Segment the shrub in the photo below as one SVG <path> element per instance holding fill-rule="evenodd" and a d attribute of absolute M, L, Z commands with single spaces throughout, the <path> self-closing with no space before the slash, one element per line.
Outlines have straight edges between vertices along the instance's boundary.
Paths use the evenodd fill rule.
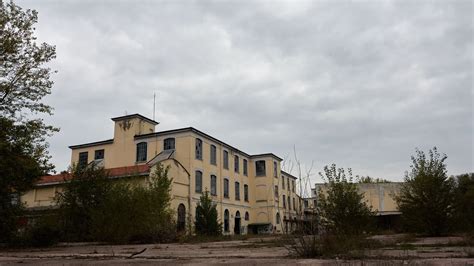
<path fill-rule="evenodd" d="M 36 225 L 35 225 L 30 229 L 28 234 L 29 238 L 29 245 L 36 247 L 46 247 L 54 245 L 58 243 L 61 237 L 61 233 L 59 229 L 53 225 L 48 223 L 41 223 Z"/>
<path fill-rule="evenodd" d="M 170 192 L 172 180 L 168 176 L 168 168 L 164 168 L 161 164 L 157 164 L 155 172 L 150 177 L 148 186 L 143 186 L 131 184 L 126 181 L 115 183 L 108 192 L 98 207 L 92 212 L 93 238 L 100 241 L 119 243 L 138 242 L 142 243 L 155 242 L 167 242 L 176 239 L 176 229 L 172 213 L 169 207 L 171 199 Z"/>
<path fill-rule="evenodd" d="M 208 191 L 204 191 L 206 192 L 200 197 L 200 201 L 197 206 L 196 211 L 195 230 L 197 234 L 202 235 L 206 235 L 210 236 L 215 235 L 222 235 L 222 224 L 218 220 L 218 215 L 215 203 L 213 203 Z"/>
<path fill-rule="evenodd" d="M 342 236 L 360 235 L 369 231 L 372 229 L 373 216 L 374 214 L 369 206 L 365 203 L 363 194 L 358 192 L 357 185 L 353 183 L 351 169 L 349 169 L 347 176 L 343 168 L 336 169 L 336 165 L 334 164 L 330 167 L 324 166 L 324 176 L 321 172 L 320 175 L 326 182 L 327 191 L 320 190 L 318 194 L 317 214 L 320 216 L 318 221 L 320 226 L 324 229 L 324 231 L 333 235 Z"/>
<path fill-rule="evenodd" d="M 452 225 L 455 207 L 455 184 L 453 179 L 448 178 L 447 174 L 445 161 L 448 156 L 439 154 L 435 146 L 429 153 L 429 159 L 423 151 L 416 150 L 416 156 L 412 156 L 412 160 L 411 171 L 405 174 L 405 182 L 402 184 L 399 195 L 395 196 L 398 207 L 402 214 L 402 225 L 406 231 L 411 232 L 420 233 L 432 236 L 437 236 L 447 233 Z"/>

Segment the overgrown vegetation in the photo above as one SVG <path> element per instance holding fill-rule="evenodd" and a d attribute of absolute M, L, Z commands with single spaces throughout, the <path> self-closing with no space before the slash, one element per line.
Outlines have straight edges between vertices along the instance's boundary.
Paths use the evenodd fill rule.
<path fill-rule="evenodd" d="M 298 256 L 309 257 L 329 257 L 335 255 L 346 255 L 352 252 L 365 248 L 371 241 L 366 240 L 367 233 L 371 232 L 374 213 L 369 206 L 365 203 L 363 194 L 358 192 L 357 186 L 353 181 L 352 172 L 349 168 L 346 175 L 344 168 L 338 168 L 334 165 L 324 167 L 324 174 L 320 173 L 321 178 L 325 181 L 325 188 L 318 191 L 318 203 L 316 207 L 316 211 L 317 219 L 313 219 L 311 228 L 318 228 L 318 234 L 304 235 L 300 235 L 290 249 Z"/>
<path fill-rule="evenodd" d="M 469 174 L 465 174 L 453 177 L 456 181 L 455 198 L 455 208 L 456 210 L 454 220 L 454 224 L 456 225 L 454 229 L 461 232 L 469 232 L 474 235 L 474 206 L 473 208 L 474 200 L 474 173 Z"/>
<path fill-rule="evenodd" d="M 216 208 L 216 204 L 212 200 L 207 189 L 201 196 L 196 211 L 195 230 L 196 234 L 201 235 L 213 236 L 217 236 L 222 234 L 222 225 L 218 219 L 218 213 Z"/>
<path fill-rule="evenodd" d="M 445 161 L 448 156 L 439 154 L 436 146 L 428 152 L 429 157 L 422 151 L 416 149 L 416 155 L 411 157 L 412 161 L 411 170 L 405 174 L 405 181 L 402 185 L 399 194 L 395 198 L 398 205 L 398 209 L 402 212 L 402 224 L 405 231 L 425 234 L 431 236 L 437 236 L 448 233 L 452 227 L 452 223 L 455 213 L 455 183 L 453 179 L 448 178 L 447 174 Z"/>
<path fill-rule="evenodd" d="M 55 57 L 55 47 L 44 43 L 37 45 L 34 33 L 34 24 L 38 21 L 37 12 L 33 10 L 24 10 L 10 1 L 0 1 L 0 142 L 0 242 L 10 242 L 17 238 L 18 217 L 23 214 L 23 208 L 19 201 L 19 195 L 31 188 L 33 183 L 42 175 L 50 171 L 54 168 L 49 159 L 47 137 L 58 129 L 47 125 L 39 118 L 35 118 L 33 114 L 52 114 L 52 107 L 40 102 L 42 98 L 50 93 L 53 82 L 50 78 L 51 70 L 44 65 Z"/>
<path fill-rule="evenodd" d="M 59 211 L 60 219 L 65 240 L 72 241 L 102 241 L 114 243 L 147 242 L 166 242 L 175 239 L 176 228 L 173 220 L 173 214 L 169 206 L 171 199 L 170 193 L 172 181 L 168 176 L 168 168 L 157 163 L 155 170 L 150 176 L 145 185 L 141 184 L 131 184 L 130 180 L 114 181 L 110 179 L 106 170 L 92 166 L 84 168 L 73 168 L 71 180 L 67 181 L 64 191 L 58 195 Z"/>

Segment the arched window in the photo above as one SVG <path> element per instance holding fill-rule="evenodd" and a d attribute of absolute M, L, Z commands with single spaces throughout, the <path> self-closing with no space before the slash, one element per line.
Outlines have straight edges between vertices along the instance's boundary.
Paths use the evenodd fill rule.
<path fill-rule="evenodd" d="M 178 206 L 178 210 L 177 212 L 178 216 L 177 223 L 177 230 L 178 232 L 183 231 L 185 230 L 186 216 L 186 209 L 183 203 Z"/>
<path fill-rule="evenodd" d="M 215 175 L 211 175 L 211 195 L 217 195 L 217 177 Z"/>
<path fill-rule="evenodd" d="M 224 193 L 224 198 L 229 198 L 229 181 L 226 177 L 224 180 L 224 189 L 223 187 Z"/>
<path fill-rule="evenodd" d="M 211 145 L 210 148 L 210 163 L 214 165 L 217 165 L 217 150 L 215 145 Z"/>
<path fill-rule="evenodd" d="M 277 211 L 276 218 L 276 224 L 280 224 L 280 215 Z"/>
<path fill-rule="evenodd" d="M 195 173 L 195 192 L 200 193 L 202 193 L 202 172 L 198 170 Z"/>
<path fill-rule="evenodd" d="M 141 142 L 136 145 L 136 161 L 139 162 L 143 162 L 147 160 L 147 143 L 145 142 Z"/>
<path fill-rule="evenodd" d="M 240 184 L 239 182 L 235 182 L 235 200 L 240 200 Z"/>
<path fill-rule="evenodd" d="M 229 211 L 226 209 L 225 208 L 224 215 L 224 230 L 225 232 L 229 232 Z"/>
<path fill-rule="evenodd" d="M 202 160 L 203 156 L 202 144 L 202 140 L 198 138 L 196 138 L 195 147 L 195 158 L 201 160 Z"/>
<path fill-rule="evenodd" d="M 247 212 L 245 212 L 245 220 L 248 221 L 249 221 L 249 213 Z"/>
<path fill-rule="evenodd" d="M 175 149 L 175 138 L 166 138 L 168 139 L 164 139 L 163 144 L 164 144 L 164 148 L 162 149 L 167 150 L 171 150 Z"/>

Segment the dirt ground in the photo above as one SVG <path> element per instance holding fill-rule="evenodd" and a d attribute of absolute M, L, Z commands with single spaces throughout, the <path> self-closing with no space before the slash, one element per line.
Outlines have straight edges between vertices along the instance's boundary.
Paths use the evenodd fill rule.
<path fill-rule="evenodd" d="M 84 265 L 88 264 L 101 265 L 117 264 L 122 265 L 139 265 L 143 264 L 166 265 L 186 264 L 201 265 L 219 264 L 234 265 L 293 265 L 297 264 L 306 265 L 470 265 L 474 265 L 474 258 L 467 257 L 474 252 L 474 248 L 462 244 L 462 238 L 425 238 L 411 239 L 402 245 L 389 248 L 384 248 L 367 251 L 366 258 L 362 260 L 318 259 L 304 259 L 291 256 L 290 252 L 277 237 L 254 237 L 246 240 L 241 240 L 187 244 L 174 243 L 170 244 L 122 245 L 68 244 L 63 244 L 56 247 L 41 249 L 0 250 L 0 265 L 22 264 L 35 265 Z M 394 241 L 402 236 L 378 236 L 374 238 L 384 242 Z M 142 253 L 133 255 L 142 251 Z"/>

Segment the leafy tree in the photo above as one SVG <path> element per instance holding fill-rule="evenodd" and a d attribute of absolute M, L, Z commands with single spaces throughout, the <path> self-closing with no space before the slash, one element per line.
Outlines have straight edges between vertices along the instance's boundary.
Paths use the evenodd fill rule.
<path fill-rule="evenodd" d="M 407 231 L 426 234 L 432 236 L 438 236 L 449 231 L 454 212 L 455 200 L 455 183 L 453 179 L 448 178 L 447 174 L 445 161 L 448 157 L 445 155 L 440 155 L 436 147 L 435 147 L 429 151 L 429 159 L 423 151 L 416 149 L 416 156 L 411 157 L 412 163 L 410 172 L 406 172 L 405 177 L 405 182 L 401 187 L 400 192 L 395 198 L 399 209 L 402 213 L 402 223 Z"/>
<path fill-rule="evenodd" d="M 195 228 L 196 233 L 202 235 L 222 235 L 222 225 L 218 219 L 218 213 L 216 207 L 211 198 L 207 189 L 204 194 L 201 195 L 200 200 L 196 209 L 196 213 Z"/>
<path fill-rule="evenodd" d="M 460 231 L 474 231 L 474 212 L 473 208 L 474 200 L 474 173 L 458 175 L 459 176 L 454 177 L 456 181 L 456 193 L 455 201 L 456 199 L 455 210 L 455 219 L 456 229 Z"/>
<path fill-rule="evenodd" d="M 81 240 L 91 240 L 92 226 L 92 213 L 101 206 L 106 197 L 110 191 L 111 183 L 108 172 L 104 168 L 90 167 L 81 168 L 75 165 L 71 169 L 71 178 L 66 181 L 63 191 L 57 194 L 57 200 L 59 207 L 59 215 L 65 239 L 74 241 Z"/>
<path fill-rule="evenodd" d="M 369 176 L 363 176 L 361 177 L 357 176 L 358 182 L 358 183 L 365 184 L 369 184 L 386 183 L 391 183 L 391 181 L 385 179 L 379 178 L 373 178 Z"/>
<path fill-rule="evenodd" d="M 9 241 L 16 231 L 16 217 L 21 214 L 21 204 L 11 204 L 16 202 L 15 198 L 23 192 L 29 189 L 37 178 L 53 169 L 53 165 L 49 161 L 50 157 L 47 151 L 48 145 L 45 139 L 58 129 L 44 124 L 42 119 L 34 118 L 32 114 L 52 114 L 52 107 L 41 103 L 41 99 L 50 93 L 53 83 L 50 79 L 51 70 L 43 65 L 55 57 L 55 47 L 45 43 L 38 45 L 33 34 L 34 29 L 33 25 L 37 22 L 37 12 L 33 10 L 23 10 L 12 2 L 6 3 L 0 0 L 0 242 Z"/>
<path fill-rule="evenodd" d="M 92 213 L 93 235 L 95 240 L 119 243 L 136 242 L 166 242 L 174 239 L 176 227 L 173 222 L 173 214 L 170 208 L 170 204 L 171 198 L 170 194 L 172 179 L 168 177 L 168 168 L 158 163 L 156 169 L 150 177 L 148 185 L 146 186 L 130 182 L 136 177 L 119 181 L 114 183 L 102 202 Z"/>
<path fill-rule="evenodd" d="M 374 215 L 371 209 L 364 201 L 364 195 L 358 192 L 357 186 L 353 181 L 352 172 L 349 167 L 347 176 L 343 168 L 336 168 L 335 164 L 324 167 L 324 174 L 320 172 L 319 174 L 326 183 L 325 190 L 320 189 L 318 195 L 317 213 L 320 217 L 320 224 L 326 231 L 332 234 L 342 236 L 359 235 L 371 229 L 372 216 Z"/>

